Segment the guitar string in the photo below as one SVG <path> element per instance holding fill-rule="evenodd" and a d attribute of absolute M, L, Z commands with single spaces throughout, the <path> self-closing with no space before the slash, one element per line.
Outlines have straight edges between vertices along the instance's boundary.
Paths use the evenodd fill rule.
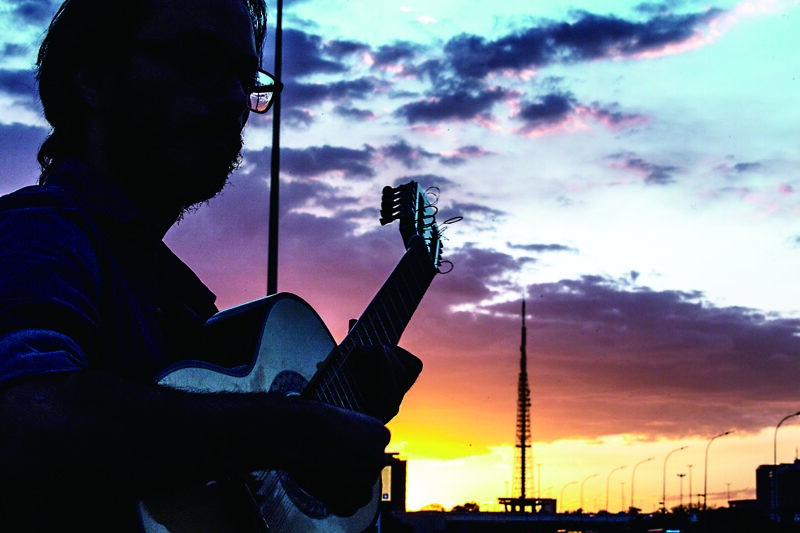
<path fill-rule="evenodd" d="M 335 355 L 333 372 L 329 369 L 316 395 L 329 403 L 338 402 L 339 406 L 359 410 L 357 396 L 361 395 L 357 385 L 350 382 L 352 363 L 352 359 L 348 357 L 353 350 L 343 343 L 339 353 Z M 399 337 L 391 320 L 391 310 L 380 296 L 376 301 L 365 313 L 366 318 L 379 340 L 390 342 L 394 339 L 395 344 Z M 295 507 L 288 499 L 285 488 L 280 486 L 280 474 L 273 472 L 268 491 L 274 497 L 268 500 L 271 504 L 269 514 L 276 530 L 283 525 Z M 379 329 L 375 328 L 371 312 L 380 305 L 384 309 L 384 316 L 389 317 L 392 328 L 391 337 L 385 324 L 378 319 L 379 324 L 384 334 L 383 340 Z M 414 297 L 414 293 L 423 294 L 429 282 L 420 286 L 416 276 L 412 276 L 415 291 L 410 290 L 411 286 L 406 278 L 401 274 L 400 279 L 409 290 L 408 293 Z M 374 343 L 367 330 L 358 329 L 351 332 L 350 344 L 355 336 L 361 345 Z M 396 283 L 387 288 L 396 292 L 406 314 L 410 316 L 414 311 L 410 312 Z M 416 262 L 410 261 L 409 265 L 412 270 L 416 266 L 424 275 L 425 270 L 418 256 L 414 253 Z M 393 299 L 389 298 L 397 317 L 402 318 Z M 367 342 L 365 343 L 362 334 L 366 336 Z M 417 302 L 421 296 L 417 296 Z"/>
<path fill-rule="evenodd" d="M 320 390 L 323 397 L 330 402 L 333 398 L 330 392 L 336 395 L 340 406 L 359 411 L 359 403 L 360 391 L 357 386 L 350 382 L 351 372 L 342 372 L 345 366 L 351 367 L 348 350 L 338 360 L 338 366 L 328 369 L 327 378 L 323 380 Z M 383 321 L 377 320 L 382 329 L 375 328 L 371 311 L 379 305 L 383 307 L 386 317 L 392 318 L 383 298 L 383 294 L 379 294 L 374 303 L 365 313 L 364 317 L 374 332 L 378 340 L 383 344 L 395 344 L 398 337 L 395 330 L 391 336 Z M 420 286 L 418 276 L 412 276 L 415 291 L 411 290 L 408 282 L 401 272 L 399 277 L 412 295 L 416 292 L 418 300 L 429 284 L 428 280 L 423 281 L 423 286 Z M 428 277 L 418 253 L 412 253 L 413 257 L 406 261 L 410 269 L 420 271 L 423 277 Z M 357 335 L 361 344 L 374 344 L 373 340 L 369 335 L 369 331 L 363 331 L 367 338 L 367 342 L 362 338 L 359 331 L 352 332 Z M 400 295 L 400 300 L 407 314 L 409 314 L 401 293 L 393 283 L 387 287 L 387 293 L 393 289 Z M 383 330 L 383 338 L 380 337 Z"/>

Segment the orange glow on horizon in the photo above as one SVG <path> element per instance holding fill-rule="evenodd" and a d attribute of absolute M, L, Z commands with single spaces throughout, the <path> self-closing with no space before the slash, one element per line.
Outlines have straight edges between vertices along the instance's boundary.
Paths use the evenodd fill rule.
<path fill-rule="evenodd" d="M 648 513 L 659 509 L 665 482 L 667 507 L 678 506 L 682 491 L 684 505 L 688 505 L 690 496 L 689 477 L 691 473 L 691 501 L 695 505 L 703 491 L 705 450 L 710 439 L 697 437 L 679 440 L 647 440 L 629 435 L 615 435 L 592 440 L 562 440 L 546 443 L 534 442 L 533 455 L 536 467 L 531 485 L 535 496 L 558 499 L 558 512 L 576 510 L 580 505 L 582 484 L 584 509 L 588 512 L 604 510 L 608 498 L 610 513 L 626 510 L 630 507 L 632 470 L 639 463 L 633 479 L 635 506 Z M 508 495 L 512 473 L 514 447 L 510 442 L 465 454 L 463 444 L 439 445 L 424 443 L 425 435 L 396 430 L 390 449 L 408 461 L 407 509 L 414 512 L 432 504 L 440 504 L 446 509 L 471 501 L 477 502 L 483 511 L 500 511 L 496 498 Z M 774 428 L 765 428 L 757 434 L 741 435 L 734 434 L 714 440 L 709 450 L 708 475 L 708 506 L 725 507 L 729 499 L 755 499 L 755 470 L 760 464 L 772 464 Z M 800 442 L 800 427 L 781 427 L 778 450 L 778 462 L 789 462 L 797 457 L 796 447 Z M 671 451 L 666 464 L 666 480 L 664 476 L 664 460 Z M 541 478 L 541 488 L 537 484 L 537 478 Z M 681 480 L 677 474 L 687 474 Z M 687 445 L 685 450 L 673 451 Z"/>

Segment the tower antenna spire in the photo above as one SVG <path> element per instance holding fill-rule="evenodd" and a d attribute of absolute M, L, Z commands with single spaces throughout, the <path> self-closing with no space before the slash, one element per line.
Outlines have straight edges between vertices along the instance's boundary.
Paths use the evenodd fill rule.
<path fill-rule="evenodd" d="M 526 348 L 527 342 L 525 297 L 523 293 L 521 316 L 522 314 L 520 356 L 520 368 L 518 382 L 518 392 L 514 474 L 512 488 L 512 496 L 524 499 L 528 497 L 529 491 L 529 482 L 532 478 L 533 467 L 530 407 L 530 390 L 527 371 L 527 357 Z"/>

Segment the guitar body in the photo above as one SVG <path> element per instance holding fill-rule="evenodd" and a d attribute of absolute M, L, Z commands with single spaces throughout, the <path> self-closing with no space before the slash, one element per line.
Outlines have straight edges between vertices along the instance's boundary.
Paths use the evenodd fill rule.
<path fill-rule="evenodd" d="M 398 220 L 406 251 L 402 258 L 341 344 L 337 345 L 316 312 L 298 296 L 285 293 L 258 300 L 218 313 L 206 325 L 207 336 L 202 339 L 207 354 L 223 354 L 226 367 L 198 361 L 186 361 L 169 367 L 157 380 L 160 385 L 196 392 L 269 392 L 287 395 L 301 395 L 339 407 L 359 410 L 359 402 L 348 375 L 348 357 L 358 345 L 396 345 L 433 278 L 439 272 L 441 247 L 439 230 L 435 222 L 436 211 L 419 185 L 414 181 L 396 188 L 385 187 L 382 194 L 381 224 Z M 324 504 L 305 493 L 282 471 L 255 472 L 225 480 L 215 480 L 203 485 L 151 495 L 138 503 L 142 529 L 146 533 L 361 533 L 374 524 L 377 518 L 380 495 L 380 481 L 375 485 L 371 502 L 348 519 L 330 515 Z"/>
<path fill-rule="evenodd" d="M 283 293 L 217 313 L 206 325 L 212 338 L 226 339 L 227 350 L 247 349 L 254 354 L 249 365 L 236 369 L 229 369 L 198 361 L 185 361 L 169 368 L 157 379 L 160 385 L 197 392 L 277 392 L 288 395 L 300 394 L 317 371 L 318 364 L 322 363 L 337 345 L 318 315 L 305 301 L 294 295 Z M 253 472 L 244 478 L 246 482 L 223 481 L 153 496 L 138 502 L 143 531 L 147 533 L 211 532 L 242 533 L 260 530 L 254 525 L 262 516 L 270 532 L 300 532 L 361 533 L 376 521 L 380 496 L 380 482 L 376 485 L 372 501 L 352 517 L 344 518 L 329 514 L 322 503 L 304 493 L 282 471 Z"/>

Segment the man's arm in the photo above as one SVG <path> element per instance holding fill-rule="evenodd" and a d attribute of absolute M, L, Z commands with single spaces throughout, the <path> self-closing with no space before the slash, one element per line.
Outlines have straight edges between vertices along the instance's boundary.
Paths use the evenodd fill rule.
<path fill-rule="evenodd" d="M 0 393 L 0 466 L 5 482 L 23 487 L 37 479 L 64 480 L 72 490 L 101 491 L 121 488 L 138 498 L 149 490 L 187 482 L 205 481 L 231 473 L 265 469 L 282 469 L 295 476 L 308 491 L 324 501 L 336 514 L 349 515 L 368 502 L 372 486 L 385 462 L 383 451 L 389 440 L 389 431 L 375 418 L 300 399 L 263 394 L 198 394 L 130 382 L 107 373 L 81 371 L 57 373 L 12 383 Z"/>

